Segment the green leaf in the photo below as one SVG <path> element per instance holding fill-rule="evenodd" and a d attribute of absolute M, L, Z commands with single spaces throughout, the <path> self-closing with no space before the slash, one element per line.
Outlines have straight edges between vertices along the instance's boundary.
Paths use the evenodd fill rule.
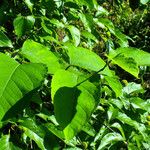
<path fill-rule="evenodd" d="M 87 6 L 91 9 L 93 9 L 96 4 L 97 4 L 95 0 L 87 0 L 89 1 L 83 0 L 75 0 L 76 2 L 77 3 L 82 6 L 83 5 Z"/>
<path fill-rule="evenodd" d="M 104 67 L 106 63 L 105 63 L 103 59 L 102 59 L 95 53 L 88 49 L 81 47 L 75 47 L 70 44 L 66 44 L 65 47 L 66 45 L 65 49 L 66 48 L 68 52 L 67 53 L 70 59 L 70 64 L 73 65 L 78 66 L 85 69 L 92 71 L 98 71 Z M 108 67 L 106 67 L 102 73 L 107 75 L 112 76 L 112 74 Z"/>
<path fill-rule="evenodd" d="M 58 128 L 57 126 L 51 123 L 48 123 L 44 124 L 45 127 L 56 136 L 62 140 L 64 140 L 65 139 L 63 131 L 59 129 Z"/>
<path fill-rule="evenodd" d="M 60 66 L 58 58 L 53 54 L 54 53 L 50 51 L 48 47 L 46 47 L 39 43 L 35 42 L 31 40 L 26 40 L 23 45 L 21 53 L 22 54 L 28 59 L 32 62 L 35 63 L 42 63 L 46 65 L 47 65 L 48 69 L 48 73 L 53 74 L 59 69 L 62 67 Z"/>
<path fill-rule="evenodd" d="M 141 3 L 144 4 L 148 3 L 150 1 L 148 0 L 140 0 Z"/>
<path fill-rule="evenodd" d="M 73 41 L 75 44 L 75 46 L 78 46 L 80 43 L 80 30 L 74 26 L 72 25 L 70 25 L 66 28 L 68 28 L 71 34 Z"/>
<path fill-rule="evenodd" d="M 0 47 L 11 47 L 12 48 L 13 47 L 12 43 L 8 37 L 1 31 L 0 32 Z"/>
<path fill-rule="evenodd" d="M 95 94 L 97 91 L 96 87 L 91 83 L 87 81 L 77 86 L 79 78 L 76 74 L 68 71 L 62 70 L 58 70 L 54 75 L 52 81 L 52 91 L 51 95 L 54 102 L 54 110 L 56 118 L 58 122 L 62 128 L 64 132 L 65 138 L 67 141 L 70 140 L 81 130 L 85 123 L 87 123 L 87 122 L 97 103 L 95 99 Z M 62 77 L 63 74 L 63 79 Z"/>
<path fill-rule="evenodd" d="M 114 30 L 114 35 L 119 39 L 118 44 L 119 42 L 120 47 L 128 47 L 129 46 L 128 39 L 129 37 L 124 34 L 119 30 L 117 29 Z"/>
<path fill-rule="evenodd" d="M 120 141 L 124 141 L 124 138 L 118 133 L 109 133 L 105 135 L 102 139 L 100 145 L 99 144 L 98 150 L 104 150 L 108 144 L 116 143 L 116 142 Z"/>
<path fill-rule="evenodd" d="M 123 69 L 131 74 L 137 78 L 138 78 L 139 71 L 138 66 L 135 60 L 131 57 L 126 57 L 124 54 L 120 53 L 114 57 L 112 57 L 108 56 L 108 58 L 112 60 L 113 62 L 114 63 L 121 67 Z"/>
<path fill-rule="evenodd" d="M 111 126 L 111 127 L 116 128 L 120 131 L 124 139 L 125 140 L 126 140 L 123 128 L 122 127 L 119 123 L 115 122 L 117 123 L 113 123 Z"/>
<path fill-rule="evenodd" d="M 88 32 L 91 32 L 92 31 L 94 26 L 93 17 L 92 15 L 88 14 L 79 13 L 79 16 L 85 28 Z"/>
<path fill-rule="evenodd" d="M 44 79 L 44 77 L 46 73 L 46 69 L 44 65 L 40 64 L 23 64 L 21 65 L 14 60 L 10 58 L 4 54 L 0 53 L 0 73 L 1 71 L 0 78 L 0 113 L 0 120 L 1 120 L 7 111 L 18 101 L 26 94 L 36 88 L 39 87 Z"/>
<path fill-rule="evenodd" d="M 98 18 L 100 19 L 94 18 L 95 23 L 100 27 L 102 28 L 106 28 L 107 27 L 111 33 L 115 34 L 114 30 L 115 30 L 113 23 L 108 19 L 106 18 Z"/>
<path fill-rule="evenodd" d="M 137 121 L 133 120 L 125 114 L 120 112 L 118 112 L 117 119 L 118 119 L 122 122 L 134 127 L 136 127 L 134 128 L 138 130 L 139 126 L 139 123 Z"/>
<path fill-rule="evenodd" d="M 52 100 L 54 100 L 54 96 L 57 90 L 62 87 L 67 87 L 74 88 L 72 87 L 76 86 L 78 78 L 79 77 L 75 74 L 68 71 L 62 70 L 58 70 L 54 75 L 52 79 L 51 88 L 51 92 Z M 62 77 L 63 74 L 63 79 Z"/>
<path fill-rule="evenodd" d="M 94 42 L 98 43 L 98 39 L 91 33 L 87 31 L 82 31 L 81 35 L 86 38 L 89 39 L 93 40 Z"/>
<path fill-rule="evenodd" d="M 144 101 L 144 100 L 138 97 L 134 97 L 129 99 L 132 106 L 136 109 L 141 109 L 146 111 L 150 113 L 150 102 L 148 100 Z"/>
<path fill-rule="evenodd" d="M 124 48 L 119 48 L 114 51 L 111 51 L 113 52 L 109 54 L 114 57 L 118 55 L 118 54 L 122 54 L 126 57 L 130 57 L 132 58 L 137 62 L 138 66 L 150 66 L 150 58 L 149 60 L 150 56 L 150 53 L 146 52 L 136 48 L 130 47 L 126 48 L 128 47 Z"/>
<path fill-rule="evenodd" d="M 25 35 L 27 31 L 29 31 L 33 28 L 35 21 L 34 17 L 32 16 L 19 16 L 16 18 L 15 19 L 13 23 L 15 30 L 16 35 L 20 38 L 21 36 Z"/>
<path fill-rule="evenodd" d="M 131 82 L 127 84 L 123 89 L 123 93 L 128 94 L 128 95 L 132 93 L 140 93 L 144 92 L 144 90 L 141 85 L 142 84 L 137 84 L 133 82 Z"/>
<path fill-rule="evenodd" d="M 10 139 L 10 135 L 5 135 L 1 137 L 0 140 L 0 149 L 3 150 L 21 150 L 21 148 L 17 147 L 14 145 L 13 144 L 13 143 L 9 141 Z"/>
<path fill-rule="evenodd" d="M 24 131 L 23 134 L 28 137 L 32 140 L 35 141 L 35 142 L 41 150 L 46 150 L 45 146 L 44 145 L 44 138 L 45 134 L 44 130 L 41 129 L 39 125 L 38 127 L 35 122 L 31 119 L 27 119 L 25 120 L 21 120 L 19 121 L 20 123 L 19 127 Z"/>
<path fill-rule="evenodd" d="M 116 95 L 116 97 L 118 97 L 122 95 L 122 86 L 118 78 L 117 77 L 117 76 L 112 77 L 106 76 L 105 75 L 105 79 L 108 83 L 108 84 L 112 89 L 115 93 Z"/>
<path fill-rule="evenodd" d="M 96 134 L 96 132 L 93 126 L 88 123 L 84 125 L 82 129 L 83 131 L 89 135 L 94 137 Z"/>
<path fill-rule="evenodd" d="M 32 13 L 33 7 L 33 3 L 29 0 L 25 0 L 25 3 Z"/>

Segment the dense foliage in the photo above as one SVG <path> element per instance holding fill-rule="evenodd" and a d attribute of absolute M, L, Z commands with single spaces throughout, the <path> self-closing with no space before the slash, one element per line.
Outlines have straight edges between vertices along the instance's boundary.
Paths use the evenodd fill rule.
<path fill-rule="evenodd" d="M 109 149 L 114 150 L 118 149 L 139 150 L 146 150 L 150 149 L 150 64 L 150 17 L 150 0 L 87 0 L 2 0 L 0 3 L 0 150 L 39 150 L 37 149 L 45 150 L 62 149 L 66 150 L 73 149 L 79 150 L 84 149 L 102 150 Z"/>

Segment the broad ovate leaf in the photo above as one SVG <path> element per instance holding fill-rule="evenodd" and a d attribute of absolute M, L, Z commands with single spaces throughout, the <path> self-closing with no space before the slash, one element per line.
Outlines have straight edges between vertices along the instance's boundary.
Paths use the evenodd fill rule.
<path fill-rule="evenodd" d="M 46 65 L 47 65 L 48 69 L 48 73 L 53 74 L 59 69 L 61 68 L 58 58 L 53 54 L 54 53 L 50 51 L 49 48 L 39 43 L 35 42 L 32 40 L 26 40 L 23 45 L 22 49 L 21 54 L 32 62 L 35 63 L 42 63 Z"/>
<path fill-rule="evenodd" d="M 46 69 L 44 65 L 42 64 L 22 64 L 22 65 L 17 62 L 9 57 L 2 53 L 0 53 L 0 73 L 1 71 L 0 78 L 0 113 L 0 120 L 1 120 L 7 111 L 18 101 L 22 98 L 24 97 L 24 95 L 36 88 L 39 87 L 44 79 L 44 77 L 46 73 Z"/>
<path fill-rule="evenodd" d="M 103 68 L 105 65 L 106 64 L 103 59 L 99 58 L 101 57 L 99 56 L 95 53 L 88 49 L 81 47 L 76 47 L 70 44 L 66 44 L 65 47 L 67 51 L 68 56 L 69 56 L 71 66 L 72 65 L 79 66 L 79 67 L 92 71 L 96 71 L 96 72 Z M 112 74 L 108 67 L 106 67 L 103 71 L 102 73 L 107 75 L 111 76 Z"/>
<path fill-rule="evenodd" d="M 26 32 L 31 30 L 33 28 L 35 21 L 34 17 L 32 16 L 19 16 L 16 18 L 15 19 L 13 23 L 15 31 L 15 33 L 19 38 L 24 35 L 25 35 Z"/>
<path fill-rule="evenodd" d="M 114 51 L 111 51 L 113 52 L 109 54 L 114 57 L 118 55 L 119 54 L 121 54 L 125 56 L 125 57 L 129 57 L 134 59 L 138 65 L 139 66 L 150 66 L 150 53 L 146 52 L 136 48 L 130 47 L 123 48 L 121 47 L 119 48 Z"/>
<path fill-rule="evenodd" d="M 52 79 L 52 88 L 51 93 L 54 105 L 54 110 L 56 118 L 57 121 L 62 128 L 63 131 L 65 136 L 65 139 L 68 140 L 72 139 L 82 128 L 87 122 L 91 115 L 97 103 L 95 99 L 95 93 L 97 92 L 97 88 L 91 83 L 88 81 L 85 82 L 80 84 L 78 83 L 79 79 L 78 75 L 72 72 L 71 72 L 64 70 L 58 70 L 54 75 Z"/>
<path fill-rule="evenodd" d="M 114 57 L 112 57 L 108 56 L 109 60 L 110 58 L 114 64 L 116 64 L 123 69 L 131 74 L 137 78 L 138 78 L 139 71 L 137 63 L 132 57 L 126 57 L 124 54 L 120 53 Z"/>
<path fill-rule="evenodd" d="M 74 26 L 72 25 L 70 25 L 67 27 L 70 32 L 70 33 L 72 37 L 73 43 L 74 41 L 75 46 L 78 46 L 80 43 L 80 30 Z"/>
<path fill-rule="evenodd" d="M 0 47 L 12 47 L 10 48 L 14 47 L 12 45 L 12 43 L 8 37 L 1 31 L 0 32 Z"/>

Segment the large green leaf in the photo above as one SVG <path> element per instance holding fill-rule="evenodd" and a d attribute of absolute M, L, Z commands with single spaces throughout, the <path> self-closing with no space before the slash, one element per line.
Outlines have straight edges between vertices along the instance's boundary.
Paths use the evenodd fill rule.
<path fill-rule="evenodd" d="M 56 71 L 62 67 L 60 66 L 58 58 L 53 54 L 54 53 L 50 51 L 48 47 L 46 47 L 39 43 L 35 42 L 31 40 L 26 40 L 23 45 L 21 53 L 28 59 L 32 62 L 37 63 L 42 63 L 47 65 L 48 69 L 48 73 L 52 74 Z"/>
<path fill-rule="evenodd" d="M 113 50 L 111 54 L 110 52 L 110 56 L 113 56 L 114 57 L 118 55 L 118 54 L 122 54 L 126 57 L 130 57 L 134 59 L 137 63 L 139 66 L 150 66 L 150 53 L 146 52 L 136 48 L 131 47 L 128 47 L 124 48 L 119 48 L 114 51 Z"/>
<path fill-rule="evenodd" d="M 4 54 L 0 53 L 0 73 L 1 71 L 0 78 L 0 120 L 1 120 L 7 111 L 18 101 L 26 94 L 32 90 L 40 86 L 43 80 L 46 73 L 46 69 L 44 65 L 42 64 L 23 64 L 21 65 L 14 60 L 10 58 Z"/>
<path fill-rule="evenodd" d="M 76 47 L 69 44 L 67 45 L 66 43 L 66 48 L 68 52 L 67 52 L 70 59 L 70 64 L 73 65 L 78 66 L 85 69 L 93 71 L 98 71 L 104 67 L 105 65 L 105 64 L 104 60 L 99 57 L 101 56 L 99 56 L 95 53 L 88 49 L 81 47 Z M 112 74 L 108 67 L 106 67 L 102 73 L 107 75 L 111 76 Z"/>
<path fill-rule="evenodd" d="M 112 57 L 108 56 L 108 58 L 112 60 L 113 62 L 114 63 L 121 67 L 123 69 L 128 72 L 134 76 L 138 78 L 139 71 L 138 66 L 135 60 L 131 57 L 126 57 L 124 54 L 120 53 L 114 57 Z"/>
<path fill-rule="evenodd" d="M 62 70 L 58 70 L 54 75 L 52 81 L 52 97 L 54 104 L 54 110 L 56 118 L 58 122 L 62 128 L 63 129 L 66 140 L 69 140 L 73 138 L 82 128 L 86 122 L 87 122 L 97 103 L 95 99 L 95 94 L 97 90 L 95 86 L 91 83 L 87 81 L 77 86 L 79 79 L 77 75 L 68 71 Z M 63 74 L 63 79 L 62 77 Z"/>
<path fill-rule="evenodd" d="M 78 77 L 77 75 L 72 73 L 68 71 L 60 70 L 58 70 L 54 75 L 52 80 L 51 87 L 52 87 L 51 91 L 52 101 L 54 98 L 54 96 L 57 90 L 62 87 L 67 87 L 74 88 L 72 87 L 76 86 L 78 78 Z M 63 74 L 63 79 L 62 77 Z"/>
<path fill-rule="evenodd" d="M 12 43 L 8 37 L 1 31 L 0 32 L 0 47 L 13 47 L 12 44 Z"/>
<path fill-rule="evenodd" d="M 1 137 L 0 140 L 0 149 L 3 150 L 20 150 L 22 149 L 16 146 L 11 142 L 9 141 L 10 139 L 10 135 L 5 135 Z"/>
<path fill-rule="evenodd" d="M 16 35 L 19 37 L 20 37 L 26 33 L 26 32 L 31 30 L 33 28 L 35 20 L 33 16 L 19 16 L 16 18 L 15 19 L 13 23 L 15 30 Z"/>

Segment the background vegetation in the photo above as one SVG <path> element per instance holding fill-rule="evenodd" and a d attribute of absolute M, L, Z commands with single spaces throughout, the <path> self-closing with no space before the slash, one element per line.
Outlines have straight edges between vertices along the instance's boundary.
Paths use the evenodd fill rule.
<path fill-rule="evenodd" d="M 118 149 L 123 150 L 150 150 L 150 144 L 150 52 L 150 0 L 48 0 L 1 0 L 0 3 L 0 149 L 3 150 L 54 150 L 61 149 L 68 150 L 73 149 L 77 150 L 84 149 L 103 150 L 107 149 L 114 150 Z"/>

